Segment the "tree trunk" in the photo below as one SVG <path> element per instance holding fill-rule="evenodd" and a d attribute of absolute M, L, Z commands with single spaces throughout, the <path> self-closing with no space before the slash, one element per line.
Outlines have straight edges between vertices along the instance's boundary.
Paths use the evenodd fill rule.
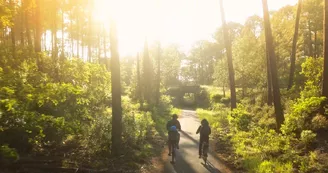
<path fill-rule="evenodd" d="M 277 130 L 280 131 L 280 128 L 284 121 L 284 116 L 280 98 L 280 93 L 278 79 L 276 61 L 275 53 L 274 49 L 272 33 L 271 29 L 269 13 L 268 9 L 267 0 L 262 0 L 263 8 L 264 24 L 265 30 L 266 46 L 269 56 L 270 69 L 272 82 L 273 95 L 273 99 L 275 111 L 276 116 Z"/>
<path fill-rule="evenodd" d="M 231 43 L 229 34 L 225 19 L 225 17 L 223 5 L 223 0 L 220 0 L 221 14 L 222 23 L 224 39 L 226 49 L 228 65 L 229 77 L 231 100 L 231 108 L 232 110 L 237 107 L 235 83 L 235 78 L 233 66 L 232 56 Z"/>
<path fill-rule="evenodd" d="M 29 49 L 31 49 L 33 45 L 32 44 L 32 40 L 30 32 L 29 22 L 30 18 L 29 19 L 30 15 L 29 10 L 26 9 L 25 14 L 25 29 L 27 42 Z"/>
<path fill-rule="evenodd" d="M 318 58 L 318 54 L 317 45 L 317 31 L 315 31 L 314 34 L 314 58 Z"/>
<path fill-rule="evenodd" d="M 324 53 L 323 51 L 324 56 L 324 60 L 323 75 L 322 95 L 322 96 L 327 98 L 326 99 L 324 102 L 323 101 L 321 112 L 322 114 L 326 111 L 322 108 L 327 105 L 328 101 L 327 102 L 328 96 L 328 43 L 327 45 L 328 39 L 328 20 L 327 22 L 328 16 L 328 0 L 325 0 L 324 3 L 324 30 L 323 28 L 324 34 Z"/>
<path fill-rule="evenodd" d="M 64 12 L 62 8 L 62 17 L 61 15 L 62 19 L 61 17 L 62 22 L 61 20 L 62 24 L 61 22 L 62 29 L 61 27 L 62 32 L 60 33 L 62 33 L 61 38 L 62 36 L 61 41 L 61 59 L 64 59 L 65 57 L 65 44 L 64 40 L 65 42 L 64 37 Z"/>
<path fill-rule="evenodd" d="M 20 46 L 24 48 L 25 46 L 24 31 L 24 25 L 25 21 L 24 23 L 25 19 L 24 14 L 24 9 L 23 5 L 24 1 L 20 1 L 22 2 L 21 13 L 20 11 L 21 24 L 20 39 L 20 44 L 22 45 Z"/>
<path fill-rule="evenodd" d="M 16 41 L 15 34 L 15 29 L 13 25 L 11 28 L 11 32 L 10 33 L 11 37 L 12 51 L 13 58 L 16 58 L 16 43 L 15 39 Z"/>
<path fill-rule="evenodd" d="M 47 51 L 47 35 L 46 31 L 43 35 L 43 41 L 44 51 Z"/>
<path fill-rule="evenodd" d="M 57 35 L 56 24 L 56 20 L 54 20 L 54 24 L 53 28 L 54 26 L 53 30 L 52 35 L 53 33 L 53 58 L 56 59 L 57 59 L 58 55 L 58 51 L 57 40 Z"/>
<path fill-rule="evenodd" d="M 41 39 L 42 35 L 41 26 L 41 9 L 40 4 L 41 6 L 41 0 L 36 0 L 36 5 L 35 10 L 36 10 L 35 14 L 36 14 L 35 18 L 36 26 L 35 45 L 35 52 L 39 53 L 40 51 L 41 53 Z"/>
<path fill-rule="evenodd" d="M 107 46 L 106 41 L 106 35 L 107 37 L 106 32 L 104 25 L 103 26 L 103 39 L 104 53 L 104 58 L 107 58 L 107 47 L 106 44 Z"/>
<path fill-rule="evenodd" d="M 143 104 L 142 92 L 141 85 L 142 87 L 141 83 L 140 68 L 140 61 L 139 54 L 137 54 L 137 82 L 136 93 L 136 97 L 140 104 L 141 109 Z"/>
<path fill-rule="evenodd" d="M 70 35 L 71 49 L 71 58 L 75 57 L 74 56 L 74 45 L 73 34 L 72 36 L 73 32 L 73 22 L 71 18 L 70 23 L 70 30 L 71 34 Z"/>
<path fill-rule="evenodd" d="M 309 36 L 309 56 L 312 57 L 313 57 L 313 51 L 312 38 L 312 34 L 310 21 L 308 22 Z"/>
<path fill-rule="evenodd" d="M 92 47 L 91 49 L 92 43 L 92 33 L 93 35 L 92 30 L 92 12 L 91 12 L 92 10 L 89 11 L 88 22 L 89 26 L 88 27 L 88 31 L 89 29 L 88 34 L 88 62 L 91 62 L 92 60 Z M 92 9 L 92 0 L 89 0 L 90 9 Z"/>
<path fill-rule="evenodd" d="M 153 92 L 152 88 L 153 84 L 153 72 L 152 63 L 149 56 L 148 45 L 147 39 L 146 39 L 144 44 L 144 48 L 143 65 L 143 89 L 144 89 L 142 93 L 143 93 L 145 100 L 149 103 L 151 103 L 152 94 Z"/>
<path fill-rule="evenodd" d="M 16 47 L 15 28 L 14 20 L 15 16 L 15 2 L 14 4 L 13 0 L 9 0 L 9 4 L 11 9 L 12 17 L 11 22 L 13 23 L 11 27 L 10 28 L 11 43 L 12 51 L 12 55 L 15 60 L 16 56 Z"/>
<path fill-rule="evenodd" d="M 121 97 L 121 89 L 120 68 L 120 64 L 118 50 L 117 36 L 116 29 L 116 25 L 114 21 L 111 21 L 110 37 L 110 41 L 111 59 L 111 69 L 112 91 L 112 146 L 111 151 L 114 156 L 118 156 L 120 153 L 121 149 L 122 119 Z"/>
<path fill-rule="evenodd" d="M 99 63 L 100 62 L 101 54 L 101 32 L 98 33 L 98 39 L 97 37 L 98 42 L 97 43 L 97 51 L 98 49 L 97 54 L 97 62 Z"/>
<path fill-rule="evenodd" d="M 79 39 L 80 33 L 80 23 L 79 16 L 77 16 L 77 30 L 76 28 L 77 36 L 76 44 L 78 45 L 76 45 L 77 51 L 77 58 L 79 58 L 80 49 L 79 51 L 80 45 L 80 37 Z"/>
<path fill-rule="evenodd" d="M 85 45 L 84 38 L 85 40 L 84 35 L 82 32 L 81 37 L 81 56 L 84 60 L 85 54 Z"/>
<path fill-rule="evenodd" d="M 302 5 L 302 0 L 299 0 L 298 3 L 297 13 L 296 18 L 294 34 L 292 46 L 291 59 L 290 72 L 289 77 L 288 90 L 292 88 L 294 80 L 295 67 L 296 55 L 297 43 L 298 37 L 299 25 L 300 21 L 300 17 Z"/>
<path fill-rule="evenodd" d="M 273 99 L 272 92 L 272 81 L 270 69 L 270 61 L 268 51 L 266 51 L 266 55 L 267 69 L 267 104 L 270 106 L 272 106 Z"/>
<path fill-rule="evenodd" d="M 161 47 L 159 42 L 158 44 L 158 48 L 157 63 L 157 79 L 156 94 L 156 104 L 158 105 L 160 101 L 160 87 L 161 79 L 160 75 L 161 77 L 161 71 L 160 73 L 161 68 L 160 63 L 161 63 L 160 58 L 161 60 Z"/>
<path fill-rule="evenodd" d="M 223 91 L 223 97 L 226 97 L 225 88 L 225 86 L 224 83 L 222 87 Z"/>

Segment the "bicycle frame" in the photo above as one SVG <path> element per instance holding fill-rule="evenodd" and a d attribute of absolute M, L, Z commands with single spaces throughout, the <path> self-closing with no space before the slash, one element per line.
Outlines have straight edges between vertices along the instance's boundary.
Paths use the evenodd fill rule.
<path fill-rule="evenodd" d="M 171 153 L 172 157 L 172 161 L 170 162 L 174 163 L 176 159 L 176 142 L 171 142 L 170 140 Z"/>
<path fill-rule="evenodd" d="M 206 165 L 207 161 L 208 154 L 209 144 L 207 142 L 203 142 L 202 147 L 202 157 Z"/>

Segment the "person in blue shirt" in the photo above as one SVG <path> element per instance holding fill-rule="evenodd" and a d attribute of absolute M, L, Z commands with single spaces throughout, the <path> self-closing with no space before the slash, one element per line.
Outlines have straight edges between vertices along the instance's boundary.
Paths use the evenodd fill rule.
<path fill-rule="evenodd" d="M 172 126 L 175 126 L 176 132 L 177 130 L 177 134 L 176 145 L 177 149 L 179 149 L 180 133 L 179 135 L 178 130 L 181 131 L 181 126 L 179 121 L 177 120 L 178 118 L 177 114 L 173 114 L 172 119 L 167 122 L 166 127 L 168 131 L 169 135 L 168 145 L 169 147 L 169 155 L 171 155 L 170 140 L 170 133 Z"/>

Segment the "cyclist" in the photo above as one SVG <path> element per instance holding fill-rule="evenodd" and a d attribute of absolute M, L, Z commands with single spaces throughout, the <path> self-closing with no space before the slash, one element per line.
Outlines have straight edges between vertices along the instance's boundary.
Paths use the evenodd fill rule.
<path fill-rule="evenodd" d="M 177 130 L 176 126 L 171 126 L 168 133 L 168 137 L 169 151 L 170 151 L 169 155 L 171 156 L 171 154 L 173 155 L 172 158 L 172 163 L 176 162 L 175 161 L 175 155 L 176 157 L 173 146 L 178 144 L 177 143 L 177 142 L 180 136 Z"/>
<path fill-rule="evenodd" d="M 181 131 L 181 126 L 179 121 L 177 120 L 178 118 L 177 114 L 173 114 L 172 117 L 172 119 L 167 122 L 166 127 L 169 133 L 171 127 L 174 126 L 175 126 L 177 130 Z M 178 132 L 177 142 L 176 140 L 177 149 L 179 149 L 180 134 Z M 169 155 L 171 155 L 171 149 L 169 146 Z M 168 144 L 170 147 L 169 143 L 168 141 Z"/>
<path fill-rule="evenodd" d="M 210 143 L 209 142 L 209 136 L 211 133 L 211 129 L 209 125 L 209 122 L 205 119 L 204 118 L 201 122 L 201 124 L 198 129 L 197 128 L 196 134 L 200 133 L 199 150 L 199 158 L 201 158 L 202 154 L 202 147 L 204 142 Z"/>

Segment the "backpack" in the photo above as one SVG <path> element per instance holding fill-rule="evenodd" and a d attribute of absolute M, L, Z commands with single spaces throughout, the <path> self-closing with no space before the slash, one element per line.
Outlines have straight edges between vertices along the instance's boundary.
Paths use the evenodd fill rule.
<path fill-rule="evenodd" d="M 170 130 L 168 129 L 172 126 L 176 126 L 178 130 L 179 129 L 181 128 L 178 120 L 170 120 L 168 121 L 166 126 L 168 131 Z"/>
<path fill-rule="evenodd" d="M 210 135 L 211 131 L 209 126 L 202 126 L 201 131 L 201 135 L 208 136 Z"/>

